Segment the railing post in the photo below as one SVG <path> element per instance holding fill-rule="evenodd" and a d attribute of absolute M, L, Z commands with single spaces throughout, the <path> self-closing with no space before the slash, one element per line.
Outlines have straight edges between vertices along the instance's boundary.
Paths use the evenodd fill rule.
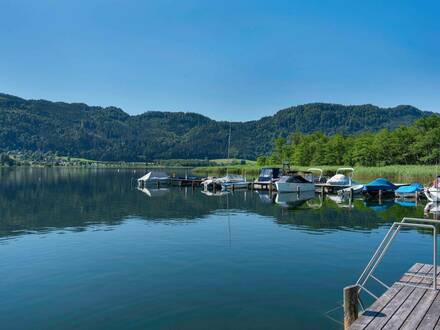
<path fill-rule="evenodd" d="M 437 288 L 437 231 L 436 227 L 433 227 L 433 289 L 436 290 Z"/>
<path fill-rule="evenodd" d="M 344 330 L 348 330 L 349 328 L 358 317 L 358 312 L 359 286 L 357 285 L 352 285 L 344 288 L 343 291 L 343 298 L 344 320 Z"/>

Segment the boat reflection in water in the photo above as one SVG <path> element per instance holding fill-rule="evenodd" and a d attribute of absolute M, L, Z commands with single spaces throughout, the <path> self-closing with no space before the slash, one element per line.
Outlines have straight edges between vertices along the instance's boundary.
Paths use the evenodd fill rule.
<path fill-rule="evenodd" d="M 297 193 L 277 193 L 276 197 L 275 198 L 275 203 L 282 206 L 283 207 L 285 207 L 293 209 L 298 208 L 304 204 L 307 201 L 315 198 L 315 192 L 313 191 L 303 191 L 305 192 Z"/>
<path fill-rule="evenodd" d="M 151 188 L 150 189 L 143 187 L 145 188 L 138 188 L 138 190 L 146 194 L 148 197 L 153 198 L 162 197 L 168 193 L 170 189 L 166 188 L 159 188 L 155 189 Z"/>
<path fill-rule="evenodd" d="M 440 203 L 434 202 L 430 202 L 428 203 L 427 203 L 424 209 L 424 215 L 425 217 L 429 217 L 429 214 L 433 214 L 435 219 L 437 219 L 440 215 Z"/>

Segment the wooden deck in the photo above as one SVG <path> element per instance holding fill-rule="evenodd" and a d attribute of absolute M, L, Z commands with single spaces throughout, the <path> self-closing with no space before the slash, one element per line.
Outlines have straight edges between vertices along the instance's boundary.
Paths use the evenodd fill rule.
<path fill-rule="evenodd" d="M 350 327 L 351 330 L 370 329 L 440 329 L 440 290 L 432 290 L 432 277 L 433 265 L 417 263 L 401 278 L 399 282 L 394 283 L 385 293 L 368 308 L 359 317 Z M 403 284 L 406 283 L 429 287 L 430 288 L 418 288 Z M 413 275 L 428 275 L 431 274 L 431 278 L 425 278 Z M 440 269 L 437 266 L 437 275 Z"/>

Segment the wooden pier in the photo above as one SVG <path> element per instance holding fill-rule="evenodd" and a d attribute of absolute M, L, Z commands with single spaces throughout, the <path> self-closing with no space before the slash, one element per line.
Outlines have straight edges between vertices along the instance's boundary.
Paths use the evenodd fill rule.
<path fill-rule="evenodd" d="M 344 297 L 350 298 L 344 305 L 344 309 L 346 316 L 345 328 L 350 330 L 377 329 L 440 329 L 440 291 L 433 289 L 433 265 L 417 263 L 409 269 L 399 281 L 394 284 L 353 322 L 352 316 L 358 317 L 352 313 L 357 313 L 357 306 L 353 306 L 349 301 L 357 303 L 357 299 L 352 299 L 353 287 L 347 287 L 344 291 Z M 436 274 L 438 280 L 440 280 L 438 274 L 440 269 L 438 266 Z"/>

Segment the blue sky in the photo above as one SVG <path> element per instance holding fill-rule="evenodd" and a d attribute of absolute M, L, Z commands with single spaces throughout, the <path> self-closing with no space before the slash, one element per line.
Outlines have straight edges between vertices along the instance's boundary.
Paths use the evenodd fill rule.
<path fill-rule="evenodd" d="M 132 114 L 153 110 L 198 112 L 216 119 L 233 120 L 249 120 L 272 114 L 281 108 L 311 102 L 327 102 L 347 104 L 371 103 L 382 106 L 411 104 L 425 110 L 440 111 L 440 4 L 435 1 L 167 1 L 34 1 L 0 0 L 0 91 L 28 98 L 42 98 L 56 101 L 79 102 L 102 106 L 115 105 Z"/>

